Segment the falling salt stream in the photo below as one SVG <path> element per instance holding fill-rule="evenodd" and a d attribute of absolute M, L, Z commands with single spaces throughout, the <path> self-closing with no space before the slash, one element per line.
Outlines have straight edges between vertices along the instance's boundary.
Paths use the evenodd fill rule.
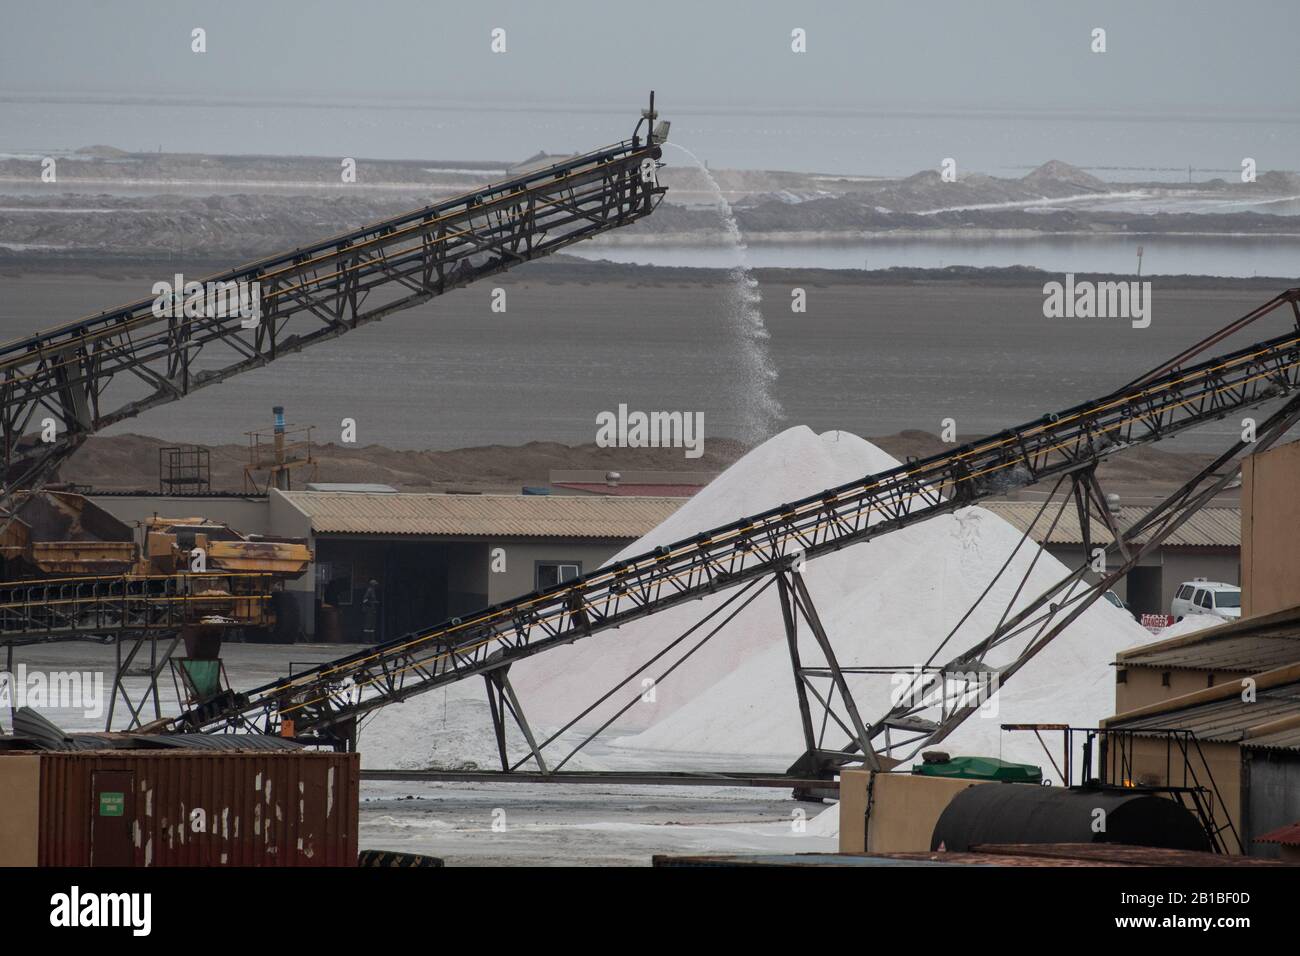
<path fill-rule="evenodd" d="M 738 369 L 742 376 L 742 394 L 740 398 L 740 438 L 755 445 L 773 434 L 783 416 L 783 408 L 774 393 L 777 370 L 771 358 L 767 343 L 769 336 L 761 312 L 761 292 L 748 261 L 748 253 L 733 212 L 720 187 L 705 165 L 693 152 L 675 143 L 666 143 L 687 155 L 701 171 L 714 198 L 716 208 L 722 221 L 725 240 L 735 253 L 736 263 L 729 271 L 731 286 L 729 298 L 728 319 L 735 339 Z"/>

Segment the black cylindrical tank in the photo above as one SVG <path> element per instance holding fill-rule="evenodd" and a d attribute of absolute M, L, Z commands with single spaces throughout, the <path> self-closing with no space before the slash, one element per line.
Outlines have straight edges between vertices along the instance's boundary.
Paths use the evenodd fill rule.
<path fill-rule="evenodd" d="M 1206 851 L 1211 849 L 1208 836 L 1195 815 L 1171 799 L 1146 793 L 1079 788 L 1069 789 L 1021 784 L 982 784 L 959 791 L 939 817 L 932 836 L 931 848 L 959 852 L 979 844 L 1110 843 Z"/>

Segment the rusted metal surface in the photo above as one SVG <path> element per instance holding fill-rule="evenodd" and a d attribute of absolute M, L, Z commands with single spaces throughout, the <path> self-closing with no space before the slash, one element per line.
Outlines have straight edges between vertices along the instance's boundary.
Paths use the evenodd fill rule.
<path fill-rule="evenodd" d="M 652 865 L 659 867 L 852 867 L 899 866 L 1068 867 L 1229 867 L 1278 866 L 1277 861 L 1246 857 L 1111 844 L 980 845 L 966 852 L 942 851 L 838 854 L 834 853 L 675 856 L 658 854 L 652 858 Z"/>
<path fill-rule="evenodd" d="M 32 539 L 43 541 L 133 541 L 132 528 L 81 494 L 47 490 L 38 492 L 21 492 L 15 496 L 13 512 L 30 530 Z"/>
<path fill-rule="evenodd" d="M 1063 861 L 1076 861 L 1085 865 L 1232 867 L 1273 866 L 1280 865 L 1277 861 L 1237 855 L 1229 855 L 1155 847 L 1097 843 L 1070 844 L 986 844 L 972 847 L 972 855 L 992 857 L 1012 856 L 1041 858 L 1053 865 Z"/>
<path fill-rule="evenodd" d="M 34 568 L 43 574 L 124 574 L 133 569 L 137 560 L 137 549 L 133 541 L 44 541 L 32 543 L 30 547 L 30 561 Z"/>
<path fill-rule="evenodd" d="M 868 854 L 868 856 L 908 863 L 945 863 L 949 865 L 1015 867 L 1105 867 L 1110 868 L 1131 866 L 1137 864 L 1066 857 L 1050 857 L 1042 855 L 1018 854 L 1009 852 L 997 854 L 973 851 L 963 852 L 929 851 Z"/>
<path fill-rule="evenodd" d="M 304 544 L 273 541 L 241 541 L 210 541 L 207 548 L 207 556 L 210 566 L 216 569 L 245 572 L 267 572 L 294 577 L 302 576 L 312 559 L 311 551 Z"/>
<path fill-rule="evenodd" d="M 39 861 L 44 866 L 130 865 L 149 866 L 355 866 L 357 857 L 359 755 L 328 752 L 82 751 L 41 754 Z M 107 858 L 109 842 L 126 832 L 130 859 Z M 105 780 L 112 782 L 112 794 L 97 793 Z"/>

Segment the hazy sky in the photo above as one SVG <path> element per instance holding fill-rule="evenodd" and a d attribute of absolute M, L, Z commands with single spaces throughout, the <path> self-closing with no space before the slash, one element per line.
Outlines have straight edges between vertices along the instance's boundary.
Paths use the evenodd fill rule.
<path fill-rule="evenodd" d="M 711 2 L 707 0 L 498 0 L 451 3 L 408 0 L 161 2 L 58 2 L 8 4 L 0 31 L 0 94 L 37 92 L 337 98 L 347 96 L 548 105 L 639 103 L 652 86 L 669 109 L 724 105 L 736 108 L 1083 109 L 1261 114 L 1300 109 L 1300 59 L 1295 50 L 1300 7 L 1294 0 L 1200 0 L 909 2 L 803 0 L 799 2 Z M 488 47 L 492 27 L 505 28 L 508 52 L 494 55 Z M 795 26 L 807 30 L 808 53 L 792 54 L 789 35 Z M 190 30 L 206 28 L 208 53 L 191 53 Z M 1092 28 L 1107 29 L 1107 53 L 1090 52 Z"/>

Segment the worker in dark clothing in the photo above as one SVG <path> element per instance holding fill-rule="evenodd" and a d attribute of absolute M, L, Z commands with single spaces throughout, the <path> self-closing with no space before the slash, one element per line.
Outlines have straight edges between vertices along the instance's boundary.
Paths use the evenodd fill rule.
<path fill-rule="evenodd" d="M 365 643 L 375 643 L 378 639 L 378 624 L 380 601 L 377 580 L 371 579 L 362 601 L 362 606 L 364 618 L 363 631 Z"/>

